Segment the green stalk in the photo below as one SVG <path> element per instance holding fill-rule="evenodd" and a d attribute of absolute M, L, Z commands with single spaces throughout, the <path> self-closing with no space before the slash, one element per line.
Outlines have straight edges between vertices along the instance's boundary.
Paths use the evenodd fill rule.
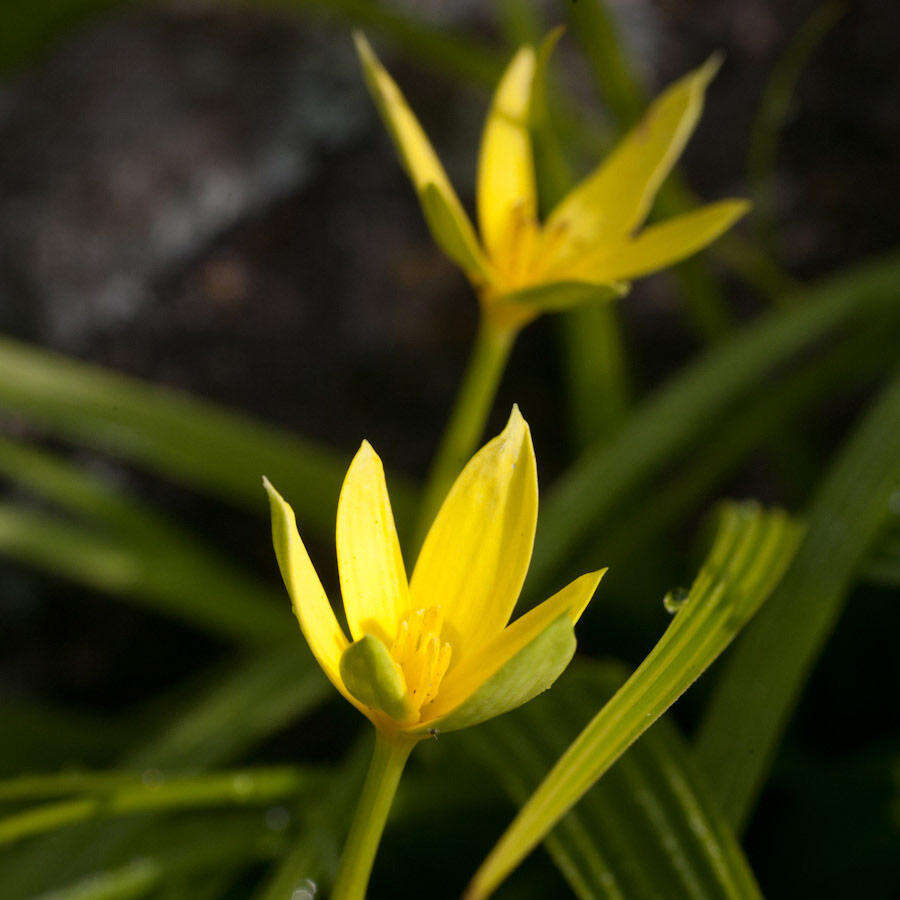
<path fill-rule="evenodd" d="M 421 503 L 414 547 L 420 547 L 435 515 L 454 480 L 480 440 L 517 331 L 516 328 L 494 324 L 487 316 L 482 316 L 472 353 L 447 426 L 430 472 Z"/>
<path fill-rule="evenodd" d="M 579 450 L 599 440 L 610 437 L 627 414 L 631 391 L 629 368 L 623 341 L 618 308 L 612 304 L 594 303 L 571 310 L 562 318 L 563 337 L 567 345 L 567 373 L 571 427 Z"/>
<path fill-rule="evenodd" d="M 387 819 L 406 761 L 415 742 L 401 738 L 390 738 L 376 730 L 375 748 L 364 786 L 341 858 L 332 893 L 332 900 L 361 900 L 365 897 L 372 866 Z"/>

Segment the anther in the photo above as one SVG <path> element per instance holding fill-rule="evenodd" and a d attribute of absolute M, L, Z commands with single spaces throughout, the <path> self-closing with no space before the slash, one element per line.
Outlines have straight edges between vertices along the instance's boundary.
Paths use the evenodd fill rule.
<path fill-rule="evenodd" d="M 449 665 L 452 652 L 450 644 L 442 641 L 443 616 L 439 607 L 435 606 L 424 609 L 410 610 L 399 623 L 396 637 L 391 648 L 391 654 L 402 669 L 409 693 L 417 709 L 434 699 Z"/>

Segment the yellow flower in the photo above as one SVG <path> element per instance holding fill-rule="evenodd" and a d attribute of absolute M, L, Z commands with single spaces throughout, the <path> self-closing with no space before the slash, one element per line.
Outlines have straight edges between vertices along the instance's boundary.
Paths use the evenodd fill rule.
<path fill-rule="evenodd" d="M 643 119 L 617 146 L 606 160 L 557 205 L 542 226 L 539 219 L 529 120 L 537 53 L 531 46 L 522 47 L 510 62 L 495 92 L 483 134 L 478 162 L 476 194 L 480 239 L 452 187 L 433 148 L 397 86 L 359 32 L 354 36 L 367 83 L 417 192 L 431 233 L 442 250 L 463 269 L 479 293 L 483 309 L 497 323 L 520 327 L 544 310 L 565 308 L 599 296 L 614 297 L 628 292 L 628 281 L 684 259 L 716 239 L 749 209 L 746 200 L 724 200 L 640 230 L 659 188 L 680 155 L 699 118 L 706 87 L 719 66 L 715 58 L 671 85 L 650 107 Z"/>
<path fill-rule="evenodd" d="M 574 627 L 604 572 L 586 574 L 537 607 L 507 625 L 527 572 L 533 548 L 538 502 L 536 464 L 528 426 L 515 406 L 505 430 L 476 453 L 456 480 L 433 523 L 408 583 L 379 458 L 367 442 L 362 444 L 347 473 L 338 504 L 336 538 L 340 585 L 352 643 L 340 626 L 298 534 L 293 511 L 268 481 L 275 551 L 301 629 L 317 661 L 337 689 L 384 733 L 417 738 L 436 730 L 451 730 L 474 724 L 518 706 L 550 686 L 567 665 L 575 650 Z"/>

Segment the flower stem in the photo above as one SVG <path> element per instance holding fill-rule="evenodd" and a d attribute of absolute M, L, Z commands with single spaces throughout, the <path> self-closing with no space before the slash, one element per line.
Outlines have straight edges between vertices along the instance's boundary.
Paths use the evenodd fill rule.
<path fill-rule="evenodd" d="M 482 435 L 517 329 L 493 323 L 487 317 L 482 316 L 472 353 L 448 423 L 428 477 L 423 496 L 415 539 L 415 549 L 420 548 L 435 515 L 455 478 L 474 450 Z"/>
<path fill-rule="evenodd" d="M 416 742 L 403 739 L 391 739 L 376 731 L 375 748 L 370 766 L 342 854 L 332 894 L 332 900 L 361 900 L 365 897 L 372 866 L 400 778 L 410 751 Z"/>

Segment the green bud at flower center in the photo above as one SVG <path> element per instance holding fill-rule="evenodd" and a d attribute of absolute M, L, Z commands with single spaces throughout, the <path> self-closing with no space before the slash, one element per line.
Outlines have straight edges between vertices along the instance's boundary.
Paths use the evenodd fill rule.
<path fill-rule="evenodd" d="M 396 637 L 389 650 L 382 641 L 369 633 L 345 649 L 340 661 L 340 673 L 346 688 L 360 702 L 387 715 L 401 724 L 408 725 L 417 721 L 422 707 L 434 699 L 450 663 L 451 645 L 440 640 L 444 620 L 438 607 L 409 611 L 401 620 Z"/>

